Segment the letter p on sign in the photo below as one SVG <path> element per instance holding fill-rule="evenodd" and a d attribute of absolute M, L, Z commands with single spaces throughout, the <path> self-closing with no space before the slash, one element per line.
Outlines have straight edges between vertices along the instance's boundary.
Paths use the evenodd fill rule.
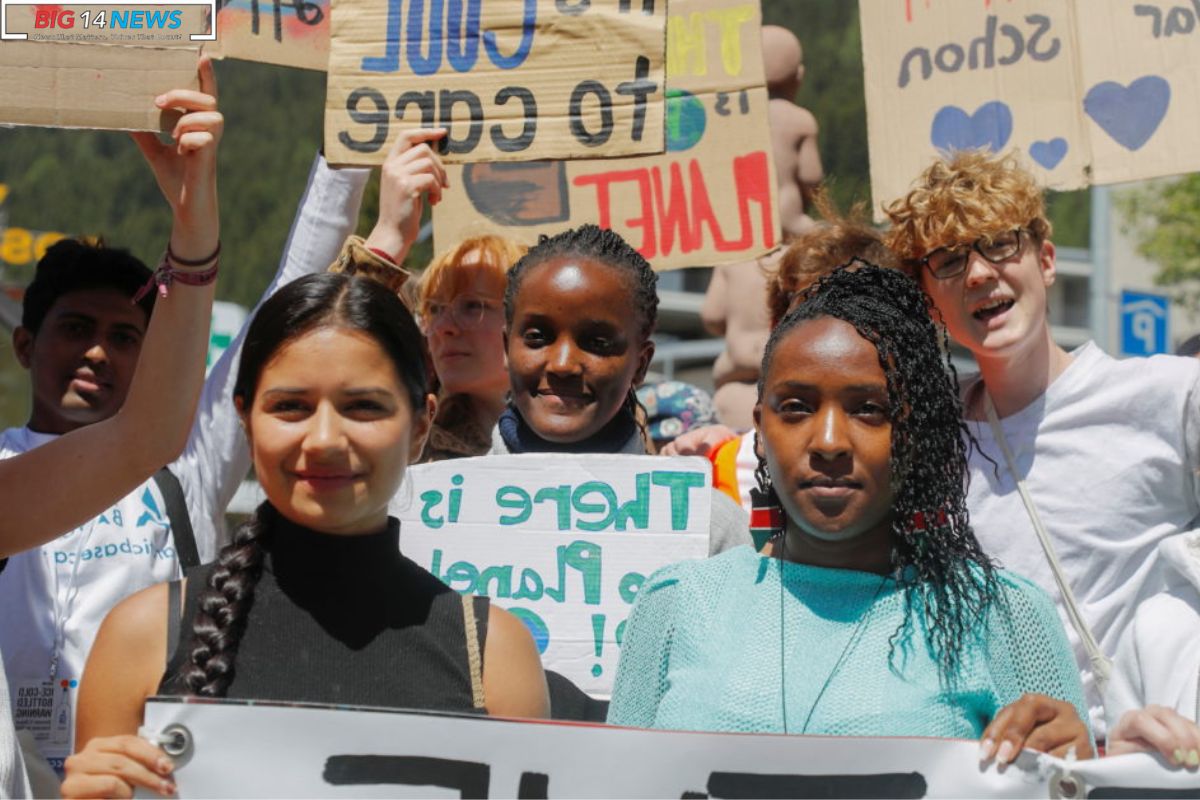
<path fill-rule="evenodd" d="M 1144 356 L 1168 352 L 1167 344 L 1168 336 L 1169 299 L 1163 296 L 1126 290 L 1121 293 L 1121 350 L 1123 355 Z"/>

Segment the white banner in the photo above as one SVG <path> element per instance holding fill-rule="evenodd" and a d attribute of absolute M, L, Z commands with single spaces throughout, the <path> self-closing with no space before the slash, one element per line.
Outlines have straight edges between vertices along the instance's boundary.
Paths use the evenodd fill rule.
<path fill-rule="evenodd" d="M 557 670 L 592 695 L 606 697 L 612 689 L 626 617 L 644 579 L 661 566 L 707 555 L 712 494 L 710 462 L 699 458 L 575 454 L 489 456 L 438 462 L 411 467 L 408 481 L 392 504 L 391 513 L 401 519 L 401 550 L 459 592 L 486 595 L 519 617 L 531 629 L 546 668 Z"/>
<path fill-rule="evenodd" d="M 979 797 L 1002 798 L 1099 797 L 1196 797 L 1200 778 L 1195 772 L 1164 767 L 1155 756 L 1141 754 L 1072 763 L 1026 751 L 1004 771 L 979 762 L 976 741 L 891 738 L 816 737 L 652 731 L 573 724 L 519 722 L 487 718 L 377 710 L 165 698 L 153 698 L 146 705 L 146 728 L 176 757 L 178 797 L 334 798 L 413 797 L 489 798 L 622 797 Z"/>

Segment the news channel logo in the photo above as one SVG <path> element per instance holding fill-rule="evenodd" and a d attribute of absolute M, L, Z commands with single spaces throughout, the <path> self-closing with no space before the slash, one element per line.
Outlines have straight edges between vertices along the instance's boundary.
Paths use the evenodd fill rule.
<path fill-rule="evenodd" d="M 159 0 L 120 0 L 114 3 L 98 3 L 93 0 L 59 0 L 52 4 L 31 2 L 27 0 L 0 0 L 0 39 L 10 40 L 152 45 L 189 44 L 193 42 L 216 41 L 214 19 L 218 8 L 218 0 L 176 0 L 167 4 Z"/>

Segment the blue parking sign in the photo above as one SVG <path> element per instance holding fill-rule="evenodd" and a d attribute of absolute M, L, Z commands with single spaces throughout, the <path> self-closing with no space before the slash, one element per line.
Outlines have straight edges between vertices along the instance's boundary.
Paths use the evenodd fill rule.
<path fill-rule="evenodd" d="M 1121 350 L 1123 355 L 1144 356 L 1168 352 L 1167 337 L 1169 306 L 1169 298 L 1160 295 L 1124 290 L 1121 295 Z"/>

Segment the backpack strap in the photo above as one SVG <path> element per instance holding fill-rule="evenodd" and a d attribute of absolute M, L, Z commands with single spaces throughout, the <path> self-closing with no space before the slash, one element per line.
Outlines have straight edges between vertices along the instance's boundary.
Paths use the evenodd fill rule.
<path fill-rule="evenodd" d="M 181 618 L 183 611 L 183 580 L 173 580 L 167 583 L 168 605 L 166 661 L 165 668 L 169 669 L 176 650 L 180 633 Z"/>
<path fill-rule="evenodd" d="M 180 482 L 168 467 L 163 467 L 152 476 L 163 497 L 179 563 L 183 571 L 199 565 L 200 561 L 194 533 L 187 510 L 186 503 Z"/>
<path fill-rule="evenodd" d="M 479 637 L 478 623 L 474 605 L 475 598 L 471 595 L 461 595 L 464 620 L 464 628 L 468 658 L 468 669 L 471 683 L 473 708 L 480 710 L 485 709 L 485 698 L 482 680 L 482 656 Z"/>

